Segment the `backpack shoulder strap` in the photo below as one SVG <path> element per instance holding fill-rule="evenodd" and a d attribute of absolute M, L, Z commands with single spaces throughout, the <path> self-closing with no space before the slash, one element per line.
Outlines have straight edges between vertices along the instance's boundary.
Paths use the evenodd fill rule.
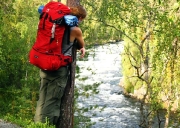
<path fill-rule="evenodd" d="M 62 42 L 64 44 L 70 44 L 70 35 L 71 27 L 67 26 L 66 25 L 65 29 Z"/>
<path fill-rule="evenodd" d="M 70 46 L 64 51 L 63 52 L 64 55 L 71 47 L 72 49 L 72 47 L 74 43 L 73 43 L 71 46 L 70 43 L 70 35 L 71 27 L 70 26 L 66 26 L 63 37 L 62 44 L 62 48 L 64 43 L 64 45 L 69 45 L 70 45 Z"/>

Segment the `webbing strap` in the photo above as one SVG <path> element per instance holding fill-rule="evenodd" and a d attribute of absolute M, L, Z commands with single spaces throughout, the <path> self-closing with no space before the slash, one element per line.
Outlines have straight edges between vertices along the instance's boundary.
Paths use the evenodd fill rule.
<path fill-rule="evenodd" d="M 44 18 L 43 25 L 43 30 L 45 27 L 45 20 L 47 20 L 48 16 L 47 12 Z"/>
<path fill-rule="evenodd" d="M 72 49 L 73 44 L 71 46 L 66 49 L 63 53 L 64 55 L 71 47 Z"/>
<path fill-rule="evenodd" d="M 40 53 L 49 55 L 53 55 L 60 56 L 62 54 L 57 54 L 51 53 L 47 51 L 46 53 L 46 51 L 42 51 L 33 47 L 32 47 L 34 50 Z"/>

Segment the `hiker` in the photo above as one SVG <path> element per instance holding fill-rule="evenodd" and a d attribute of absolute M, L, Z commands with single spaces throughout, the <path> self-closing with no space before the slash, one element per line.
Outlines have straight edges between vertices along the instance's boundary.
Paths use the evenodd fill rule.
<path fill-rule="evenodd" d="M 49 124 L 52 125 L 56 125 L 59 117 L 60 115 L 60 111 L 61 99 L 64 93 L 64 90 L 67 82 L 69 71 L 68 66 L 65 66 L 61 67 L 57 70 L 53 71 L 43 70 L 41 68 L 40 72 L 41 84 L 40 83 L 39 98 L 37 104 L 34 120 L 36 122 L 40 122 L 44 123 L 48 121 Z M 77 26 L 70 28 L 70 40 L 69 44 L 63 45 L 63 51 L 67 49 L 68 47 L 69 46 L 73 44 L 76 39 L 78 43 L 78 44 L 80 48 L 79 49 L 81 53 L 81 56 L 79 57 L 84 57 L 85 53 L 85 46 L 83 38 L 81 29 Z M 78 18 L 79 22 L 79 23 L 84 20 L 87 14 L 85 9 L 80 5 L 78 5 L 74 7 L 70 7 L 70 14 L 75 16 Z M 71 55 L 72 47 L 64 54 L 68 55 Z"/>

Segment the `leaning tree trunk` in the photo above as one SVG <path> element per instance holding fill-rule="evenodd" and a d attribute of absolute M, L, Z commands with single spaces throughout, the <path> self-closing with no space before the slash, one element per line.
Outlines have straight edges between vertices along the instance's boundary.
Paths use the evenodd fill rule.
<path fill-rule="evenodd" d="M 74 44 L 73 51 L 73 62 L 70 67 L 71 67 L 70 70 L 71 73 L 70 74 L 68 80 L 63 97 L 62 96 L 60 111 L 60 117 L 58 122 L 59 122 L 56 127 L 59 128 L 73 128 L 73 124 L 74 120 L 73 121 L 74 115 L 73 107 L 74 101 L 74 89 L 75 77 L 76 61 L 76 53 L 77 49 L 75 45 Z M 67 4 L 70 8 L 70 6 L 74 6 L 78 4 L 80 4 L 80 0 L 67 0 Z"/>
<path fill-rule="evenodd" d="M 75 6 L 80 4 L 80 0 L 67 0 L 67 5 L 70 7 Z"/>

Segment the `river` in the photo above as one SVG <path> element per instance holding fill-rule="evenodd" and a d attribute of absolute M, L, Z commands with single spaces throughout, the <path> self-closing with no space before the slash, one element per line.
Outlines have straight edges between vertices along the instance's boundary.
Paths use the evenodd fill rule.
<path fill-rule="evenodd" d="M 139 108 L 140 103 L 134 100 L 123 95 L 123 89 L 119 85 L 120 79 L 122 78 L 122 74 L 121 59 L 120 55 L 123 49 L 122 41 L 117 43 L 113 43 L 104 45 L 95 46 L 92 48 L 88 49 L 89 54 L 88 56 L 88 60 L 82 61 L 77 61 L 77 65 L 80 69 L 79 77 L 76 80 L 75 84 L 78 88 L 80 92 L 84 92 L 80 88 L 91 86 L 96 83 L 99 83 L 97 90 L 100 93 L 88 96 L 90 97 L 79 96 L 78 100 L 77 100 L 79 108 L 89 108 L 92 106 L 98 106 L 98 107 L 87 111 L 83 114 L 90 118 L 92 122 L 96 122 L 90 128 L 139 128 L 140 113 Z M 83 80 L 79 80 L 83 78 L 88 78 L 82 81 Z M 85 124 L 82 128 L 86 128 Z M 88 92 L 89 90 L 85 90 Z"/>

